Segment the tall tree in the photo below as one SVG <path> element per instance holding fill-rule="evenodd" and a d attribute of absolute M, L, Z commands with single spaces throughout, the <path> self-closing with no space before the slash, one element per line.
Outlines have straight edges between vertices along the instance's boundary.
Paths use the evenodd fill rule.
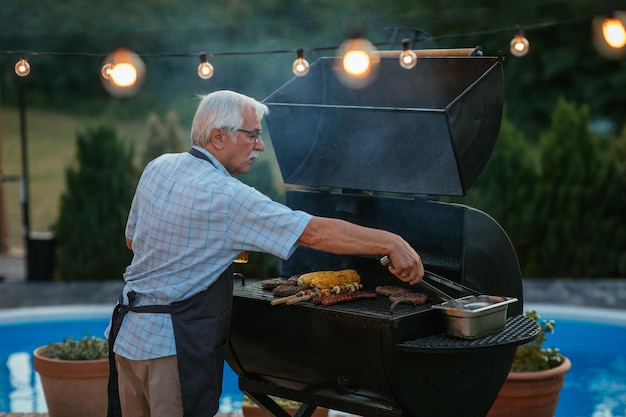
<path fill-rule="evenodd" d="M 60 215 L 54 227 L 55 236 L 57 240 L 57 267 L 63 280 L 107 280 L 120 279 L 132 256 L 132 252 L 125 247 L 124 230 L 136 178 L 132 163 L 134 151 L 119 139 L 114 129 L 106 126 L 95 128 L 89 128 L 77 134 L 77 166 L 66 168 L 66 191 L 61 197 Z"/>
<path fill-rule="evenodd" d="M 541 174 L 535 203 L 537 208 L 536 228 L 540 236 L 537 249 L 537 264 L 542 269 L 536 272 L 542 276 L 557 276 L 562 275 L 578 277 L 601 276 L 616 276 L 618 272 L 614 253 L 621 250 L 615 247 L 617 235 L 624 235 L 624 225 L 620 215 L 615 211 L 617 200 L 606 192 L 620 192 L 615 187 L 615 166 L 609 152 L 608 145 L 589 129 L 590 113 L 588 106 L 577 107 L 560 99 L 553 115 L 551 128 L 540 138 L 541 162 Z"/>

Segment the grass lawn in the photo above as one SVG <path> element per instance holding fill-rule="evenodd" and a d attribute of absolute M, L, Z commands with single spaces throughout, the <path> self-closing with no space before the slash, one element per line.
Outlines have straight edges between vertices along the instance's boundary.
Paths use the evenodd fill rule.
<path fill-rule="evenodd" d="M 60 206 L 60 196 L 65 192 L 65 169 L 76 163 L 76 134 L 86 128 L 113 122 L 77 117 L 67 113 L 28 108 L 26 116 L 26 127 L 28 156 L 30 232 L 48 232 L 58 217 Z M 0 247 L 0 252 L 4 251 L 17 252 L 24 249 L 23 222 L 20 185 L 18 181 L 0 182 L 0 245 L 3 241 L 7 247 Z M 20 135 L 19 114 L 16 108 L 4 108 L 0 105 L 0 175 L 11 176 L 22 174 L 22 157 Z M 239 178 L 265 193 L 282 189 L 283 185 L 270 138 L 263 135 L 266 148 L 259 160 L 268 162 L 264 169 L 262 164 L 257 163 L 249 174 Z M 134 142 L 136 162 L 137 167 L 147 138 L 146 119 L 133 122 L 115 122 L 118 137 Z M 186 138 L 188 134 L 189 126 L 183 123 L 181 127 Z M 269 167 L 272 172 L 261 171 Z"/>
<path fill-rule="evenodd" d="M 99 120 L 74 117 L 67 114 L 28 108 L 26 115 L 26 130 L 28 154 L 30 231 L 48 231 L 58 217 L 61 195 L 64 191 L 65 183 L 65 169 L 75 161 L 75 151 L 76 133 L 87 127 L 98 125 Z M 20 138 L 19 113 L 17 109 L 0 107 L 0 174 L 7 176 L 22 174 L 22 156 Z M 0 193 L 0 217 L 0 230 L 5 223 L 6 227 L 4 237 L 8 250 L 21 250 L 24 244 L 20 182 L 0 182 L 2 189 Z M 130 140 L 137 141 L 136 150 L 138 154 L 142 134 L 143 121 L 132 124 L 116 124 L 118 136 Z"/>

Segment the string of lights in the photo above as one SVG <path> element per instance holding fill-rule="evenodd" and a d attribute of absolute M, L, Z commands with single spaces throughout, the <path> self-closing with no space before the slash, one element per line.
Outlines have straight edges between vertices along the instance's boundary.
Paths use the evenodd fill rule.
<path fill-rule="evenodd" d="M 104 87 L 110 94 L 118 96 L 127 96 L 135 94 L 140 87 L 146 71 L 142 57 L 198 57 L 200 61 L 197 68 L 198 77 L 205 80 L 210 79 L 215 73 L 214 67 L 208 60 L 221 56 L 295 54 L 296 58 L 292 65 L 292 71 L 297 76 L 305 76 L 309 69 L 309 63 L 304 56 L 304 49 L 300 48 L 296 50 L 286 49 L 258 51 L 236 51 L 188 53 L 147 53 L 141 54 L 122 48 L 110 53 L 2 50 L 2 54 L 19 54 L 20 58 L 15 65 L 15 73 L 22 78 L 30 74 L 31 66 L 27 58 L 45 55 L 103 57 L 104 61 L 101 70 L 101 77 Z M 607 15 L 578 17 L 564 20 L 547 22 L 524 27 L 520 25 L 516 27 L 508 49 L 514 57 L 524 57 L 530 49 L 530 41 L 525 35 L 528 31 L 585 20 L 591 20 L 593 42 L 599 53 L 610 59 L 623 59 L 626 55 L 626 11 L 613 11 Z M 308 51 L 314 53 L 329 50 L 336 50 L 336 56 L 341 57 L 342 66 L 337 74 L 341 81 L 350 86 L 357 88 L 364 86 L 375 73 L 377 64 L 380 59 L 377 49 L 377 45 L 364 38 L 355 37 L 346 40 L 339 46 L 313 48 Z M 411 39 L 402 39 L 402 50 L 398 52 L 399 65 L 407 71 L 415 67 L 419 56 L 411 48 Z M 511 31 L 510 27 L 506 28 L 462 34 L 466 36 L 480 36 Z M 462 35 L 446 35 L 435 38 L 428 37 L 429 42 Z"/>

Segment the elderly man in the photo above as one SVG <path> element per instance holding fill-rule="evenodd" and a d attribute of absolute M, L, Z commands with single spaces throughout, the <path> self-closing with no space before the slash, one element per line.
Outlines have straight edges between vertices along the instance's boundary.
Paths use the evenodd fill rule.
<path fill-rule="evenodd" d="M 111 365 L 109 388 L 109 416 L 212 416 L 218 411 L 224 359 L 223 348 L 227 340 L 232 302 L 232 262 L 241 251 L 267 252 L 286 260 L 299 245 L 337 254 L 387 254 L 391 260 L 389 271 L 405 282 L 416 285 L 424 274 L 420 257 L 403 238 L 387 231 L 363 227 L 338 219 L 317 217 L 301 211 L 293 211 L 233 177 L 248 172 L 254 160 L 265 148 L 261 133 L 261 120 L 268 110 L 265 105 L 251 98 L 232 91 L 217 91 L 205 96 L 199 105 L 191 127 L 192 149 L 187 153 L 162 155 L 147 165 L 140 179 L 131 207 L 126 230 L 126 241 L 134 256 L 123 277 L 126 283 L 108 330 Z"/>

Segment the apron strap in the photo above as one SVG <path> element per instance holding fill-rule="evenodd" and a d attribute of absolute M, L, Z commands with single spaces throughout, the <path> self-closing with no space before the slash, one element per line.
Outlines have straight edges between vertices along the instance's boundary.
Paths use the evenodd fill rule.
<path fill-rule="evenodd" d="M 205 154 L 201 152 L 197 149 L 192 147 L 188 152 L 192 155 L 200 159 L 202 159 L 211 163 L 211 165 L 215 166 L 215 165 Z"/>
<path fill-rule="evenodd" d="M 111 327 L 109 332 L 108 345 L 109 372 L 108 387 L 108 406 L 107 417 L 122 417 L 121 408 L 121 402 L 119 397 L 118 376 L 113 348 L 124 317 L 130 309 L 137 293 L 132 291 L 128 293 L 129 305 L 123 304 L 123 295 L 120 295 L 120 299 L 113 312 L 111 322 Z"/>
<path fill-rule="evenodd" d="M 129 301 L 128 304 L 123 304 L 123 294 L 120 295 L 119 301 L 113 311 L 108 341 L 109 376 L 108 385 L 108 406 L 107 417 L 122 417 L 121 408 L 121 402 L 119 396 L 118 374 L 115 362 L 115 355 L 113 351 L 114 345 L 125 315 L 130 311 L 140 313 L 170 313 L 172 308 L 168 305 L 153 305 L 132 307 L 137 295 L 134 291 L 130 291 L 127 295 Z"/>

